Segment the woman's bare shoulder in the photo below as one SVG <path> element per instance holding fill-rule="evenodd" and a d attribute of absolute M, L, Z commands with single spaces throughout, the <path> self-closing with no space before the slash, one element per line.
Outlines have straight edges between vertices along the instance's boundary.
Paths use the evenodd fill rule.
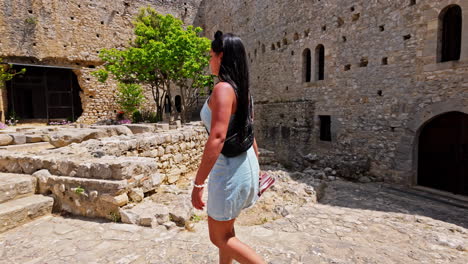
<path fill-rule="evenodd" d="M 214 86 L 213 91 L 214 92 L 218 91 L 222 92 L 226 92 L 230 91 L 234 92 L 234 88 L 227 82 L 219 82 Z"/>
<path fill-rule="evenodd" d="M 213 91 L 211 97 L 215 97 L 222 96 L 220 97 L 231 96 L 235 96 L 234 88 L 227 82 L 219 82 L 214 86 Z"/>

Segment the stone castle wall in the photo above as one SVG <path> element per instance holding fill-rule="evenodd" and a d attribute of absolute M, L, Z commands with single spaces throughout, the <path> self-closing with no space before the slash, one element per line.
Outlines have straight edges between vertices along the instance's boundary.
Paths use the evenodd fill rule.
<path fill-rule="evenodd" d="M 325 155 L 331 158 L 346 155 L 353 159 L 370 160 L 370 173 L 390 181 L 413 183 L 416 172 L 416 153 L 420 129 L 427 121 L 440 114 L 451 111 L 468 112 L 468 93 L 466 80 L 468 76 L 468 2 L 459 0 L 443 0 L 439 1 L 421 0 L 367 1 L 363 0 L 305 1 L 274 1 L 206 0 L 201 5 L 202 19 L 196 21 L 206 29 L 206 36 L 211 37 L 216 30 L 235 33 L 241 36 L 246 46 L 250 61 L 252 90 L 256 101 L 262 101 L 262 106 L 257 108 L 256 114 L 263 117 L 256 124 L 260 147 L 274 146 L 281 149 L 271 149 L 278 153 L 282 151 L 294 152 L 288 155 L 303 155 L 305 150 Z M 439 15 L 444 8 L 453 4 L 460 5 L 463 13 L 463 33 L 461 60 L 456 62 L 437 63 Z M 306 124 L 310 137 L 298 137 L 292 144 L 300 146 L 297 151 L 280 143 L 273 145 L 274 140 L 281 142 L 281 132 L 272 138 L 268 128 L 280 122 L 279 115 L 289 122 L 295 119 L 297 124 Z M 312 54 L 312 72 L 315 72 L 315 50 L 320 43 L 325 49 L 325 80 L 316 81 L 304 82 L 304 50 L 308 48 Z M 319 140 L 321 115 L 330 115 L 332 122 L 332 142 Z M 279 102 L 307 101 L 311 103 L 303 115 L 297 113 L 294 107 L 277 107 Z"/>
<path fill-rule="evenodd" d="M 119 110 L 113 101 L 115 94 L 115 84 L 112 80 L 104 84 L 99 83 L 90 73 L 100 64 L 98 54 L 100 49 L 107 48 L 118 48 L 127 46 L 133 34 L 132 21 L 140 8 L 150 6 L 164 14 L 171 14 L 181 19 L 188 24 L 192 24 L 197 16 L 200 0 L 159 0 L 155 1 L 145 0 L 117 0 L 113 1 L 83 0 L 16 0 L 14 1 L 0 1 L 0 55 L 5 61 L 29 64 L 39 64 L 72 67 L 78 78 L 82 91 L 80 96 L 83 104 L 83 114 L 78 121 L 84 123 L 93 123 L 99 120 L 115 117 L 115 111 Z M 151 96 L 148 101 L 152 101 Z"/>

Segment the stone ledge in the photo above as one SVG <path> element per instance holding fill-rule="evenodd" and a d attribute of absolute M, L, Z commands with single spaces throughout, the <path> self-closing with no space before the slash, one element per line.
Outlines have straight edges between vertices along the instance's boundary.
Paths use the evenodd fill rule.
<path fill-rule="evenodd" d="M 110 219 L 114 216 L 118 215 L 120 207 L 125 205 L 132 199 L 136 201 L 135 191 L 139 191 L 142 200 L 145 192 L 152 191 L 160 185 L 164 179 L 160 174 L 156 173 L 150 176 L 136 175 L 132 179 L 115 181 L 116 180 L 90 179 L 52 175 L 46 170 L 40 170 L 32 175 L 37 178 L 38 186 L 38 192 L 42 194 L 52 194 L 55 199 L 55 210 L 63 210 L 73 214 L 91 217 L 101 217 Z"/>
<path fill-rule="evenodd" d="M 0 173 L 0 203 L 7 202 L 5 201 L 11 200 L 30 194 L 34 194 L 36 187 L 36 179 L 28 175 L 14 174 L 10 174 Z"/>
<path fill-rule="evenodd" d="M 27 142 L 26 144 L 16 145 L 1 146 L 0 149 L 0 150 L 15 151 L 27 151 L 32 149 L 36 149 L 53 148 L 55 147 L 48 142 L 43 142 L 29 143 Z"/>
<path fill-rule="evenodd" d="M 54 200 L 53 198 L 40 195 L 34 195 L 14 200 L 4 203 L 0 204 L 0 233 L 15 227 L 23 224 L 35 218 L 51 213 Z"/>
<path fill-rule="evenodd" d="M 136 157 L 112 157 L 83 159 L 71 157 L 58 158 L 54 157 L 45 157 L 29 155 L 11 154 L 0 155 L 0 172 L 19 173 L 31 174 L 39 170 L 44 169 L 49 170 L 52 174 L 59 175 L 83 178 L 104 179 L 111 179 L 116 180 L 129 179 L 136 175 L 150 175 L 157 171 L 158 166 L 152 158 Z"/>
<path fill-rule="evenodd" d="M 151 124 L 125 124 L 125 127 L 129 128 L 132 132 L 133 134 L 137 134 L 154 132 L 156 129 L 155 125 Z"/>
<path fill-rule="evenodd" d="M 58 132 L 53 133 L 49 136 L 50 140 L 50 143 L 56 147 L 63 147 L 68 145 L 72 143 L 80 143 L 87 140 L 108 137 L 108 133 L 103 129 L 90 129 L 85 128 L 81 129 L 72 129 L 62 130 Z"/>
<path fill-rule="evenodd" d="M 117 181 L 97 179 L 89 179 L 72 177 L 52 175 L 49 171 L 45 170 L 41 170 L 34 173 L 33 177 L 37 178 L 38 188 L 38 192 L 44 194 L 48 193 L 51 190 L 53 194 L 55 190 L 56 191 L 64 192 L 71 191 L 72 188 L 80 187 L 90 192 L 95 190 L 101 193 L 105 193 L 111 195 L 118 195 L 123 193 L 127 191 L 129 187 L 129 184 L 127 180 L 121 180 Z"/>

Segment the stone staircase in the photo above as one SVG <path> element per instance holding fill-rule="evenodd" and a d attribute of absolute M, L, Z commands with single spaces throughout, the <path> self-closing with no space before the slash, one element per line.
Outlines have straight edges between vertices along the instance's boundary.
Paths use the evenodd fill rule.
<path fill-rule="evenodd" d="M 206 138 L 206 132 L 198 123 L 188 124 L 181 128 L 176 124 L 173 130 L 169 124 L 131 124 L 127 126 L 99 126 L 99 129 L 81 129 L 63 131 L 50 136 L 55 145 L 66 145 L 55 149 L 43 148 L 38 151 L 18 151 L 0 150 L 0 171 L 6 175 L 32 175 L 34 188 L 24 192 L 52 196 L 54 200 L 54 209 L 92 218 L 104 218 L 118 222 L 122 217 L 120 213 L 122 207 L 139 203 L 146 197 L 150 196 L 163 184 L 175 184 L 186 174 L 195 170 L 203 150 L 203 142 Z M 23 195 L 23 191 L 16 191 L 27 187 L 9 187 L 13 184 L 9 182 L 0 191 L 5 198 L 0 201 L 14 199 L 9 196 Z M 88 137 L 92 130 L 99 130 L 104 136 Z M 4 222 L 0 217 L 0 226 Z"/>
<path fill-rule="evenodd" d="M 9 173 L 0 173 L 0 233 L 21 225 L 31 220 L 51 213 L 54 200 L 50 197 L 35 194 L 37 181 L 35 177 L 29 175 Z"/>

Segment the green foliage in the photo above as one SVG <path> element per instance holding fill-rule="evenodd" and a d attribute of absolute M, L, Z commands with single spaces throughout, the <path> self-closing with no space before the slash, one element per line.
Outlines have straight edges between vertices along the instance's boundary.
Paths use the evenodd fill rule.
<path fill-rule="evenodd" d="M 209 94 L 209 91 L 213 89 L 214 85 L 214 80 L 215 76 L 213 75 L 205 75 L 198 77 L 194 85 L 197 87 L 199 87 L 198 92 L 199 95 L 201 96 L 205 96 Z"/>
<path fill-rule="evenodd" d="M 27 71 L 26 70 L 25 68 L 21 69 L 21 71 L 17 72 L 12 71 L 11 69 L 11 65 L 5 64 L 1 64 L 3 60 L 0 57 L 0 83 L 3 83 L 4 81 L 8 81 L 12 79 L 17 75 L 19 74 L 23 74 Z M 4 88 L 4 86 L 0 84 L 0 88 Z"/>
<path fill-rule="evenodd" d="M 202 219 L 199 215 L 195 214 L 193 216 L 192 214 L 190 221 L 194 222 L 195 223 L 201 221 Z"/>
<path fill-rule="evenodd" d="M 143 92 L 143 90 L 140 85 L 132 83 L 128 84 L 124 83 L 119 83 L 118 88 L 117 102 L 123 111 L 130 114 L 134 113 L 144 101 L 145 99 Z"/>
<path fill-rule="evenodd" d="M 84 193 L 85 190 L 81 186 L 77 186 L 79 187 L 75 188 L 75 193 L 80 194 L 80 195 Z"/>
<path fill-rule="evenodd" d="M 160 121 L 162 120 L 159 118 L 157 113 L 153 111 L 142 111 L 142 121 L 148 123 L 156 123 Z"/>
<path fill-rule="evenodd" d="M 143 123 L 141 122 L 148 123 L 156 123 L 160 121 L 162 120 L 158 117 L 158 116 L 157 112 L 147 110 L 139 111 L 141 110 L 137 110 L 133 113 L 132 118 L 132 122 L 135 123 Z"/>
<path fill-rule="evenodd" d="M 99 80 L 97 81 L 104 82 L 108 79 L 109 75 L 109 72 L 103 69 L 99 69 L 99 70 L 93 72 L 90 74 L 94 76 Z"/>
<path fill-rule="evenodd" d="M 119 213 L 117 212 L 110 212 L 109 215 L 109 219 L 114 222 L 116 223 L 121 221 L 121 217 Z"/>
<path fill-rule="evenodd" d="M 37 23 L 37 18 L 33 17 L 29 17 L 25 19 L 25 21 L 27 24 L 36 25 Z"/>
<path fill-rule="evenodd" d="M 197 90 L 206 85 L 207 81 L 212 76 L 204 74 L 204 70 L 207 68 L 209 60 L 208 52 L 210 47 L 210 41 L 206 38 L 198 37 L 202 29 L 198 27 L 188 26 L 185 29 L 182 21 L 170 15 L 161 15 L 151 8 L 143 8 L 139 13 L 134 22 L 134 29 L 135 37 L 128 48 L 122 50 L 114 49 L 104 49 L 100 51 L 100 57 L 104 62 L 103 68 L 93 73 L 100 81 L 105 82 L 111 74 L 118 82 L 127 83 L 133 83 L 148 84 L 152 89 L 153 98 L 156 103 L 157 116 L 161 119 L 164 105 L 164 98 L 166 94 L 171 97 L 171 84 L 176 84 L 181 89 L 182 98 L 189 98 L 198 96 L 198 92 L 188 91 L 193 89 Z M 188 101 L 183 99 L 182 103 L 183 107 Z"/>
<path fill-rule="evenodd" d="M 137 111 L 133 112 L 132 117 L 132 122 L 135 123 L 139 123 L 143 122 L 143 117 L 140 111 L 139 110 L 135 110 Z"/>

